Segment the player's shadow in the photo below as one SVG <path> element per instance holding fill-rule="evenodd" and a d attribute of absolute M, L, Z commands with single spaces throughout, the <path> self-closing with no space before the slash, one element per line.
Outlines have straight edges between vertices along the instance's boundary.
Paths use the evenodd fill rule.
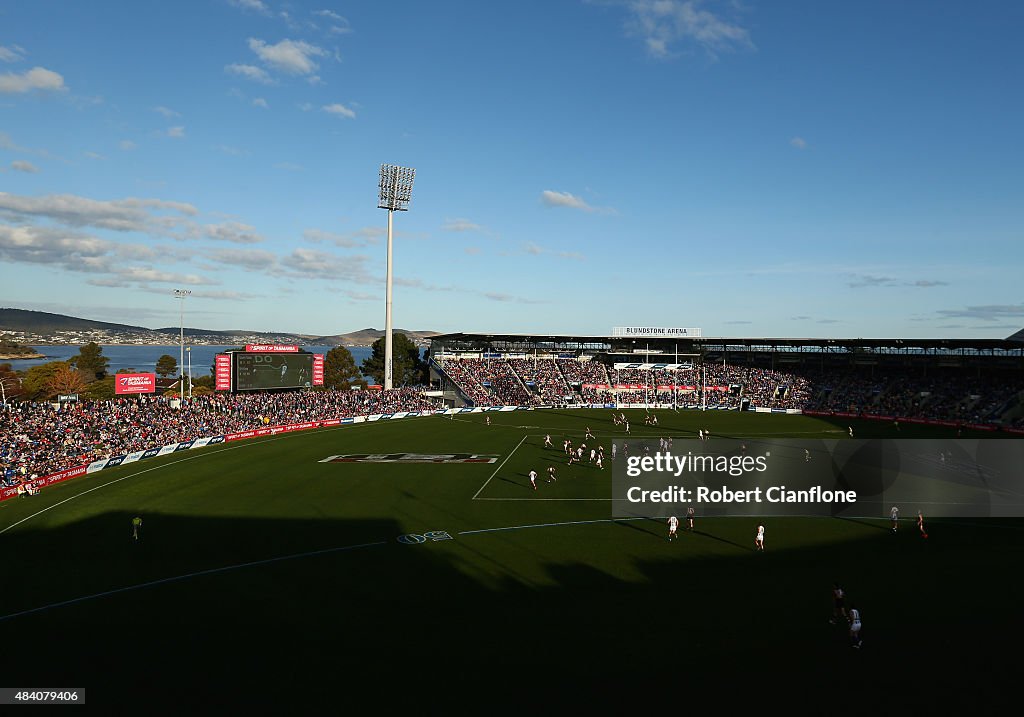
<path fill-rule="evenodd" d="M 617 521 L 617 524 L 634 530 L 660 538 L 664 537 L 660 522 L 655 519 L 644 519 L 642 520 L 627 520 Z M 657 530 L 653 529 L 652 523 L 659 525 Z"/>
<path fill-rule="evenodd" d="M 517 474 L 523 476 L 524 481 L 523 482 L 515 480 L 514 479 L 502 476 L 498 478 L 504 482 L 511 484 L 519 488 L 533 490 L 529 485 L 529 479 L 528 475 L 524 474 Z"/>
<path fill-rule="evenodd" d="M 887 524 L 881 524 L 877 521 L 872 522 L 868 520 L 853 518 L 840 516 L 836 516 L 837 519 L 866 526 L 869 527 L 885 531 L 891 530 L 891 525 Z"/>
<path fill-rule="evenodd" d="M 687 532 L 691 532 L 695 535 L 706 537 L 716 541 L 725 543 L 736 547 L 742 550 L 750 550 L 750 546 L 741 545 L 733 541 L 702 531 L 694 529 L 693 531 L 684 531 Z"/>

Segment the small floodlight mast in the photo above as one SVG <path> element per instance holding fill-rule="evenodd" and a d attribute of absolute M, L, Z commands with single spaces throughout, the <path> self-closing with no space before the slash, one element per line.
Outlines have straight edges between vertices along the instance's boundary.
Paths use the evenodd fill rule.
<path fill-rule="evenodd" d="M 385 331 L 385 349 L 383 389 L 387 390 L 393 388 L 393 347 L 392 324 L 392 297 L 393 285 L 392 262 L 393 228 L 393 211 L 408 211 L 416 169 L 394 165 L 382 164 L 380 170 L 379 199 L 378 208 L 388 209 L 387 234 L 386 306 Z"/>

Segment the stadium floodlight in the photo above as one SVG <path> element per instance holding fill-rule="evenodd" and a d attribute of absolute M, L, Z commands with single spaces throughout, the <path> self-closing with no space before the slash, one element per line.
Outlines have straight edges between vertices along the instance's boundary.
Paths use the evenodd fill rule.
<path fill-rule="evenodd" d="M 384 375 L 383 390 L 393 389 L 393 351 L 392 318 L 393 273 L 392 266 L 393 228 L 393 212 L 398 211 L 408 211 L 415 174 L 414 168 L 382 164 L 380 170 L 379 195 L 378 208 L 388 209 L 387 235 L 386 302 Z"/>
<path fill-rule="evenodd" d="M 191 290 L 181 289 L 175 289 L 173 293 L 175 298 L 181 300 L 180 309 L 180 349 L 179 372 L 180 379 L 179 382 L 179 396 L 184 398 L 184 360 L 183 317 L 184 299 L 191 294 Z"/>

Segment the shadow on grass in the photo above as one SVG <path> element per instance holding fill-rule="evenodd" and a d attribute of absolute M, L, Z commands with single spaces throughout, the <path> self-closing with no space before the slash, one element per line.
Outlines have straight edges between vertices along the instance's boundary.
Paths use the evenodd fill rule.
<path fill-rule="evenodd" d="M 1005 553 L 979 549 L 976 528 L 972 551 L 949 539 L 939 551 L 921 549 L 920 541 L 892 539 L 872 532 L 860 540 L 776 551 L 768 561 L 732 539 L 741 533 L 739 524 L 724 519 L 694 534 L 743 549 L 736 557 L 702 557 L 684 549 L 665 555 L 661 521 L 598 523 L 398 543 L 405 529 L 392 519 L 324 520 L 146 514 L 140 542 L 130 540 L 130 513 L 110 512 L 51 529 L 23 529 L 6 534 L 2 615 L 64 601 L 65 605 L 0 621 L 0 642 L 8 654 L 55 684 L 85 686 L 94 708 L 202 706 L 210 688 L 231 704 L 298 705 L 306 711 L 336 708 L 340 700 L 408 698 L 434 709 L 462 703 L 475 690 L 499 690 L 509 671 L 540 660 L 559 669 L 558 679 L 594 694 L 634 678 L 697 681 L 706 686 L 736 674 L 736 660 L 771 646 L 773 657 L 761 668 L 763 700 L 791 700 L 798 674 L 800 700 L 834 698 L 837 675 L 853 675 L 864 705 L 885 698 L 889 707 L 905 696 L 918 705 L 977 706 L 1000 691 L 985 688 L 1010 677 L 1015 663 L 999 659 L 1006 618 L 1018 607 L 1022 578 L 1005 570 Z M 829 629 L 832 582 L 839 579 L 863 614 L 871 649 L 850 650 L 842 632 Z M 913 654 L 937 654 L 950 634 L 959 637 L 955 648 L 972 661 L 907 660 L 907 635 L 913 635 Z M 465 683 L 457 694 L 436 688 L 456 678 Z M 973 580 L 948 580 L 968 565 Z M 908 687 L 928 678 L 928 693 Z M 992 543 L 1007 550 L 1006 539 L 1002 531 Z M 422 534 L 445 525 L 423 525 Z M 758 680 L 744 676 L 745 690 Z"/>

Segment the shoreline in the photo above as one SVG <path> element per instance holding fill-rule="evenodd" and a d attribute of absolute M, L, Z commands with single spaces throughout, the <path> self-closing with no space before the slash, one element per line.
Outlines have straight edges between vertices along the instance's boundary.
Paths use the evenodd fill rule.
<path fill-rule="evenodd" d="M 25 355 L 14 355 L 0 354 L 0 361 L 21 360 L 35 360 L 48 358 L 45 354 L 37 354 Z"/>

